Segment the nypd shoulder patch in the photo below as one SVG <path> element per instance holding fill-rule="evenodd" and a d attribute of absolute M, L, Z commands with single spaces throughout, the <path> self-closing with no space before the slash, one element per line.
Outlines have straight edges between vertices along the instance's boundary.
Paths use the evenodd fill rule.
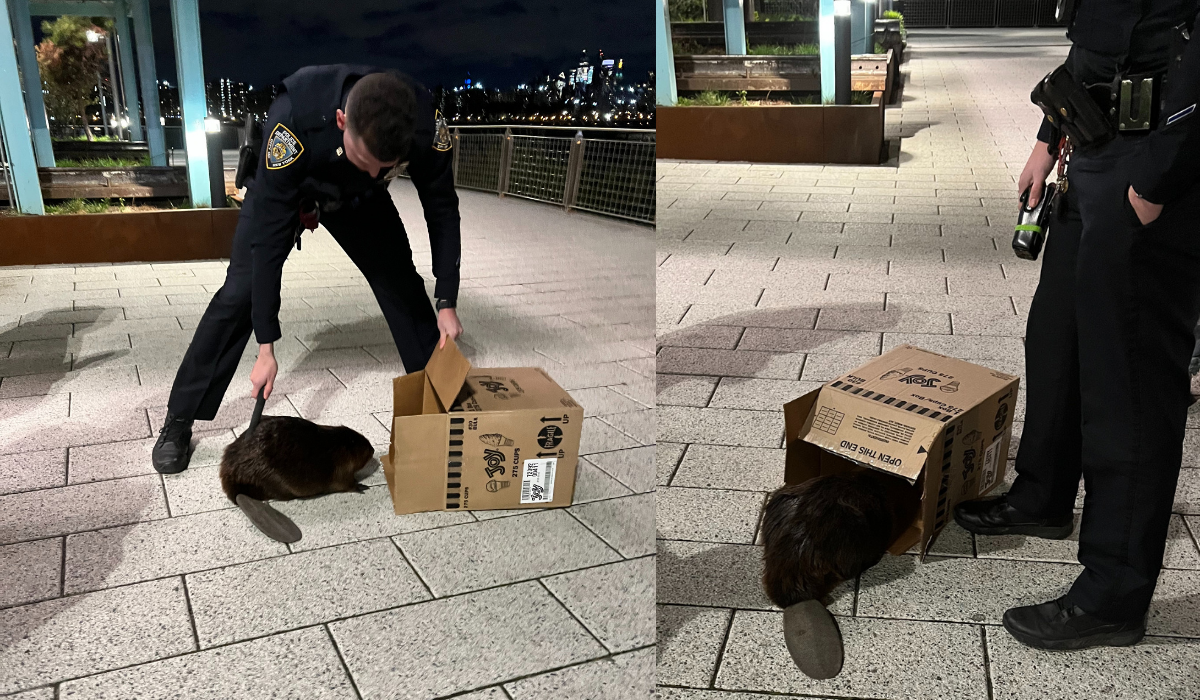
<path fill-rule="evenodd" d="M 265 152 L 266 168 L 271 169 L 281 169 L 295 162 L 304 151 L 304 147 L 295 135 L 283 124 L 277 124 L 270 135 Z"/>
<path fill-rule="evenodd" d="M 452 146 L 452 142 L 450 132 L 446 120 L 441 114 L 440 110 L 435 110 L 435 135 L 433 143 L 433 148 L 438 151 L 442 152 L 449 151 Z"/>

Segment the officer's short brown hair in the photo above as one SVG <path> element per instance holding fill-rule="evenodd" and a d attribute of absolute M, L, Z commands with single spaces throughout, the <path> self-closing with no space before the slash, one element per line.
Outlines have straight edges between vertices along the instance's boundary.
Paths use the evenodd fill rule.
<path fill-rule="evenodd" d="M 363 77 L 351 88 L 346 104 L 347 129 L 355 134 L 364 144 L 374 157 L 383 162 L 396 160 L 406 155 L 414 129 L 416 110 L 416 99 L 414 90 L 409 80 L 398 72 L 371 73 Z"/>

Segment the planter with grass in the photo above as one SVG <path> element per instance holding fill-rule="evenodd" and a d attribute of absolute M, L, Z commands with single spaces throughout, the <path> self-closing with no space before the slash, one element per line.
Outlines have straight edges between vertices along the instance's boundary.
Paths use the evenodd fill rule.
<path fill-rule="evenodd" d="M 672 159 L 780 163 L 878 164 L 883 161 L 883 134 L 884 110 L 881 93 L 855 92 L 851 105 L 820 105 L 816 96 L 768 96 L 760 100 L 751 99 L 748 91 L 733 93 L 714 91 L 680 99 L 679 106 L 658 108 L 657 116 L 659 127 L 657 153 L 659 157 Z"/>
<path fill-rule="evenodd" d="M 49 201 L 82 198 L 118 198 L 137 199 L 186 197 L 188 193 L 185 167 L 123 166 L 119 165 L 97 166 L 94 161 L 84 161 L 88 165 L 83 167 L 38 168 L 38 173 L 43 199 Z M 7 191 L 3 174 L 0 174 L 0 203 L 7 203 Z"/>
<path fill-rule="evenodd" d="M 239 209 L 148 209 L 136 210 L 106 201 L 78 200 L 47 206 L 48 214 L 43 216 L 0 215 L 0 266 L 16 265 L 183 261 L 190 260 L 224 258 L 229 256 Z"/>
<path fill-rule="evenodd" d="M 127 142 L 107 140 L 98 140 L 94 141 L 80 140 L 56 139 L 51 142 L 57 165 L 59 160 L 76 161 L 81 161 L 93 159 L 106 159 L 129 160 L 136 162 L 149 159 L 148 145 L 144 142 Z"/>
<path fill-rule="evenodd" d="M 747 42 L 750 46 L 759 45 L 781 45 L 814 44 L 819 43 L 819 34 L 818 23 L 811 19 L 796 19 L 784 18 L 783 20 L 757 21 L 746 23 Z M 710 51 L 723 54 L 725 45 L 724 22 L 673 22 L 671 28 L 671 36 L 678 48 L 696 47 L 687 52 L 706 53 Z"/>
<path fill-rule="evenodd" d="M 817 91 L 821 90 L 819 46 L 811 45 L 766 46 L 752 47 L 750 55 L 675 55 L 676 86 L 681 93 L 692 91 Z M 894 52 L 881 54 L 864 54 L 851 56 L 851 89 L 857 91 L 882 92 L 885 103 L 890 102 L 897 72 Z"/>

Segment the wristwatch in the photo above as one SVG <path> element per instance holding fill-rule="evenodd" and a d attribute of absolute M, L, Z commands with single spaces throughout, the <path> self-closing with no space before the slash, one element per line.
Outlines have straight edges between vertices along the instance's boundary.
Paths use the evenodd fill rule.
<path fill-rule="evenodd" d="M 449 299 L 438 299 L 436 303 L 436 309 L 439 311 L 443 309 L 452 309 L 456 308 L 456 301 Z"/>

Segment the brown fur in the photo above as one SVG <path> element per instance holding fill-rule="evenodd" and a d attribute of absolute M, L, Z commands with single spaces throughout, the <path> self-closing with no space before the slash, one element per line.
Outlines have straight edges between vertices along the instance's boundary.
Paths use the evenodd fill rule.
<path fill-rule="evenodd" d="M 366 438 L 350 428 L 323 426 L 295 417 L 263 416 L 252 434 L 244 433 L 225 449 L 219 472 L 223 490 L 232 502 L 240 493 L 259 500 L 288 500 L 338 492 L 365 491 L 353 476 L 373 457 L 374 450 Z"/>
<path fill-rule="evenodd" d="M 848 475 L 824 475 L 775 491 L 768 500 L 764 513 L 763 532 L 765 543 L 763 584 L 768 597 L 781 609 L 811 599 L 820 601 L 838 585 L 879 562 L 889 545 L 911 519 L 916 505 L 914 491 L 896 477 L 861 470 Z"/>

